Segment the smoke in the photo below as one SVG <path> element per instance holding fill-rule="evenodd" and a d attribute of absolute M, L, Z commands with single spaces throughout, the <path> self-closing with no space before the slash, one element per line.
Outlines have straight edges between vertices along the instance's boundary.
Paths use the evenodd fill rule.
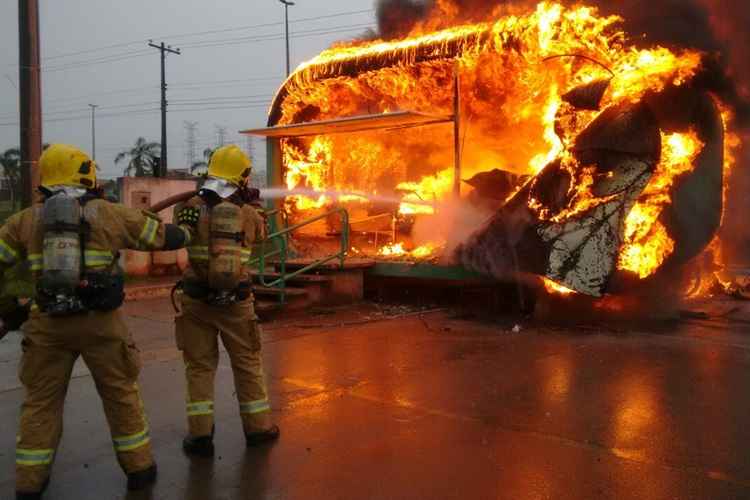
<path fill-rule="evenodd" d="M 484 225 L 492 216 L 494 211 L 490 209 L 452 200 L 437 205 L 437 216 L 417 218 L 412 233 L 413 242 L 415 247 L 432 244 L 443 244 L 444 246 L 442 254 L 446 260 L 451 260 L 455 250 L 458 246 L 468 240 L 470 236 Z"/>
<path fill-rule="evenodd" d="M 390 39 L 395 38 L 409 32 L 418 21 L 426 17 L 432 6 L 432 2 L 428 0 L 379 0 L 376 5 L 376 17 L 378 24 L 379 31 L 378 36 L 385 39 Z"/>

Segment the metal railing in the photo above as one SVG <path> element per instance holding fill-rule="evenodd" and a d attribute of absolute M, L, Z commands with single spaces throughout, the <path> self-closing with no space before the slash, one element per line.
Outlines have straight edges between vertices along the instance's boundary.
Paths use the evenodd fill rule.
<path fill-rule="evenodd" d="M 286 299 L 286 282 L 298 276 L 318 268 L 335 260 L 339 259 L 341 268 L 345 266 L 345 259 L 349 248 L 350 234 L 348 210 L 342 208 L 337 208 L 294 225 L 290 227 L 284 210 L 275 210 L 267 212 L 268 216 L 280 215 L 285 228 L 267 236 L 259 245 L 259 256 L 251 261 L 251 265 L 258 264 L 258 280 L 263 287 L 276 288 L 280 290 L 280 302 L 284 303 Z M 299 269 L 287 274 L 286 270 L 289 251 L 288 236 L 295 231 L 327 218 L 333 215 L 340 215 L 342 226 L 340 235 L 341 239 L 339 252 L 317 260 Z M 273 260 L 274 264 L 278 265 L 279 277 L 272 281 L 267 281 L 265 274 L 266 266 L 270 259 L 279 256 L 278 260 Z M 266 250 L 268 243 L 274 243 L 274 249 L 268 252 Z"/>

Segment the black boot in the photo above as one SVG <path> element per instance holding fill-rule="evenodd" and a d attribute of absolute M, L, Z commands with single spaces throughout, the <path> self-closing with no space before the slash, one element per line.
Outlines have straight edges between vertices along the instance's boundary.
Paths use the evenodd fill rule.
<path fill-rule="evenodd" d="M 144 489 L 156 481 L 157 473 L 157 467 L 155 464 L 144 470 L 127 474 L 127 489 L 130 491 L 136 491 Z"/>
<path fill-rule="evenodd" d="M 213 435 L 209 436 L 204 436 L 196 437 L 188 436 L 183 441 L 183 449 L 187 454 L 205 458 L 213 457 L 214 453 Z"/>
<path fill-rule="evenodd" d="M 246 443 L 248 447 L 257 446 L 269 442 L 276 440 L 280 434 L 280 428 L 276 425 L 274 425 L 267 430 L 246 434 Z"/>
<path fill-rule="evenodd" d="M 16 500 L 41 500 L 42 498 L 43 493 L 41 492 L 29 493 L 20 492 L 16 492 Z"/>
<path fill-rule="evenodd" d="M 47 479 L 43 485 L 41 491 L 32 493 L 26 492 L 16 492 L 16 500 L 41 500 L 43 495 L 47 488 L 49 484 L 49 479 Z"/>

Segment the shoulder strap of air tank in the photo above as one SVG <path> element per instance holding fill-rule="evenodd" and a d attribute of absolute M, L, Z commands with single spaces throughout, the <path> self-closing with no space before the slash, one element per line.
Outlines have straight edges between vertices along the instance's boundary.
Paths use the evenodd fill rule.
<path fill-rule="evenodd" d="M 91 232 L 91 226 L 85 217 L 85 207 L 87 203 L 95 199 L 102 198 L 97 193 L 90 192 L 78 199 L 81 209 L 79 231 L 79 243 L 81 255 L 81 264 L 80 269 L 81 277 L 82 279 L 86 271 L 86 248 Z"/>
<path fill-rule="evenodd" d="M 216 231 L 210 230 L 208 236 L 212 238 L 215 237 L 232 240 L 236 241 L 240 243 L 244 246 L 245 235 L 244 231 L 234 233 L 223 231 Z M 209 219 L 213 216 L 213 207 L 209 205 Z M 231 202 L 234 203 L 234 201 Z"/>

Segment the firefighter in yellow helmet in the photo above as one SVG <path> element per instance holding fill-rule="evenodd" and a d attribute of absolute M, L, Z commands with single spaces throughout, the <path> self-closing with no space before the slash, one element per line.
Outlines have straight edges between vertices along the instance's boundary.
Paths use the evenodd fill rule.
<path fill-rule="evenodd" d="M 118 310 L 124 298 L 122 272 L 118 265 L 118 253 L 121 249 L 166 250 L 184 247 L 192 237 L 192 228 L 163 223 L 154 215 L 107 201 L 101 196 L 96 184 L 96 165 L 86 154 L 72 146 L 56 144 L 46 149 L 39 161 L 44 201 L 14 215 L 0 228 L 0 273 L 17 264 L 28 266 L 35 283 L 36 294 L 31 305 L 24 309 L 15 299 L 3 298 L 0 302 L 0 316 L 6 329 L 23 328 L 23 353 L 19 369 L 20 379 L 25 389 L 16 448 L 16 499 L 40 499 L 48 482 L 62 431 L 64 402 L 72 369 L 80 355 L 90 370 L 103 404 L 118 461 L 126 474 L 128 489 L 143 489 L 155 480 L 156 468 L 151 451 L 148 426 L 137 384 L 140 367 L 138 352 Z"/>
<path fill-rule="evenodd" d="M 182 350 L 186 369 L 188 435 L 182 443 L 187 454 L 208 457 L 214 454 L 214 381 L 219 359 L 218 337 L 220 336 L 230 358 L 246 443 L 251 446 L 274 440 L 279 436 L 279 428 L 271 422 L 269 405 L 262 367 L 260 330 L 254 308 L 249 265 L 252 245 L 264 237 L 264 221 L 251 205 L 253 197 L 247 183 L 251 170 L 251 161 L 236 145 L 230 145 L 217 149 L 210 159 L 207 179 L 197 196 L 176 208 L 178 220 L 190 217 L 194 208 L 201 209 L 195 236 L 188 249 L 190 265 L 183 278 L 182 312 L 176 317 L 176 337 L 178 347 Z"/>

